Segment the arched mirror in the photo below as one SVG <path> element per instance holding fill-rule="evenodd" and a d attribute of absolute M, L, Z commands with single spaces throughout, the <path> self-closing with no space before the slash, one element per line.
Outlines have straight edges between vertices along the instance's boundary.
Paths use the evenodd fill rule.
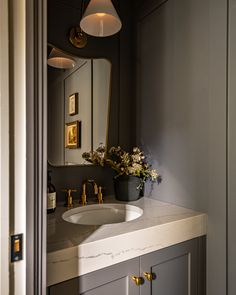
<path fill-rule="evenodd" d="M 48 73 L 48 162 L 53 166 L 88 165 L 82 157 L 83 153 L 95 149 L 101 144 L 106 146 L 108 142 L 108 138 L 111 78 L 111 63 L 105 59 L 86 59 L 73 56 L 54 47 L 49 46 Z M 62 57 L 66 59 L 63 65 Z"/>

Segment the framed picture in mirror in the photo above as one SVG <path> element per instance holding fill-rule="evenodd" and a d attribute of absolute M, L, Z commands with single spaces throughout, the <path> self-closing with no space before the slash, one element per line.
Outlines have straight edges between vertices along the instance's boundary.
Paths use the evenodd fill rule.
<path fill-rule="evenodd" d="M 75 122 L 66 123 L 65 128 L 65 147 L 73 149 L 81 147 L 81 121 L 73 121 Z"/>
<path fill-rule="evenodd" d="M 70 116 L 72 116 L 78 114 L 78 93 L 75 93 L 73 94 L 68 97 L 68 112 Z"/>

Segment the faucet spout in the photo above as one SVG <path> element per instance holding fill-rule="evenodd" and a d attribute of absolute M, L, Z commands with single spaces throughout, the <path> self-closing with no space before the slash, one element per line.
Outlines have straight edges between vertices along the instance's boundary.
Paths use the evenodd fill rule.
<path fill-rule="evenodd" d="M 83 206 L 87 204 L 87 187 L 88 185 L 92 186 L 94 195 L 97 200 L 98 193 L 99 193 L 98 189 L 98 185 L 97 184 L 94 180 L 90 179 L 83 181 L 82 186 L 82 191 L 81 202 Z"/>

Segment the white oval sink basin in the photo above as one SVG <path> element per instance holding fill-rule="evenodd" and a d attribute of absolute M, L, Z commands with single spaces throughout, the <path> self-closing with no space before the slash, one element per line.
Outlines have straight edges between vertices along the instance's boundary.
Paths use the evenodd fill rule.
<path fill-rule="evenodd" d="M 108 204 L 99 204 L 89 205 L 82 207 L 78 207 L 70 210 L 64 213 L 62 217 L 65 221 L 76 224 L 89 225 L 100 225 L 118 223 L 130 221 L 139 218 L 143 214 L 143 210 L 136 206 L 125 204 L 119 204 L 112 203 Z"/>

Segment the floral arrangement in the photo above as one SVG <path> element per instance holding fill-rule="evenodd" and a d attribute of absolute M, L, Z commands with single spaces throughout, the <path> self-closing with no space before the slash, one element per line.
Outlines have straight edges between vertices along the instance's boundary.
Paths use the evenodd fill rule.
<path fill-rule="evenodd" d="M 110 167 L 117 172 L 116 178 L 123 175 L 134 176 L 140 178 L 140 184 L 138 188 L 141 189 L 146 181 L 150 180 L 153 182 L 157 181 L 159 184 L 161 181 L 161 177 L 158 173 L 156 169 L 151 169 L 151 165 L 147 163 L 146 158 L 143 153 L 138 147 L 134 147 L 131 153 L 125 151 L 119 146 L 115 147 L 111 147 L 109 151 L 106 150 L 104 146 L 100 146 L 94 151 L 83 153 L 82 157 L 87 161 L 96 165 L 99 165 L 103 167 L 107 166 Z"/>

